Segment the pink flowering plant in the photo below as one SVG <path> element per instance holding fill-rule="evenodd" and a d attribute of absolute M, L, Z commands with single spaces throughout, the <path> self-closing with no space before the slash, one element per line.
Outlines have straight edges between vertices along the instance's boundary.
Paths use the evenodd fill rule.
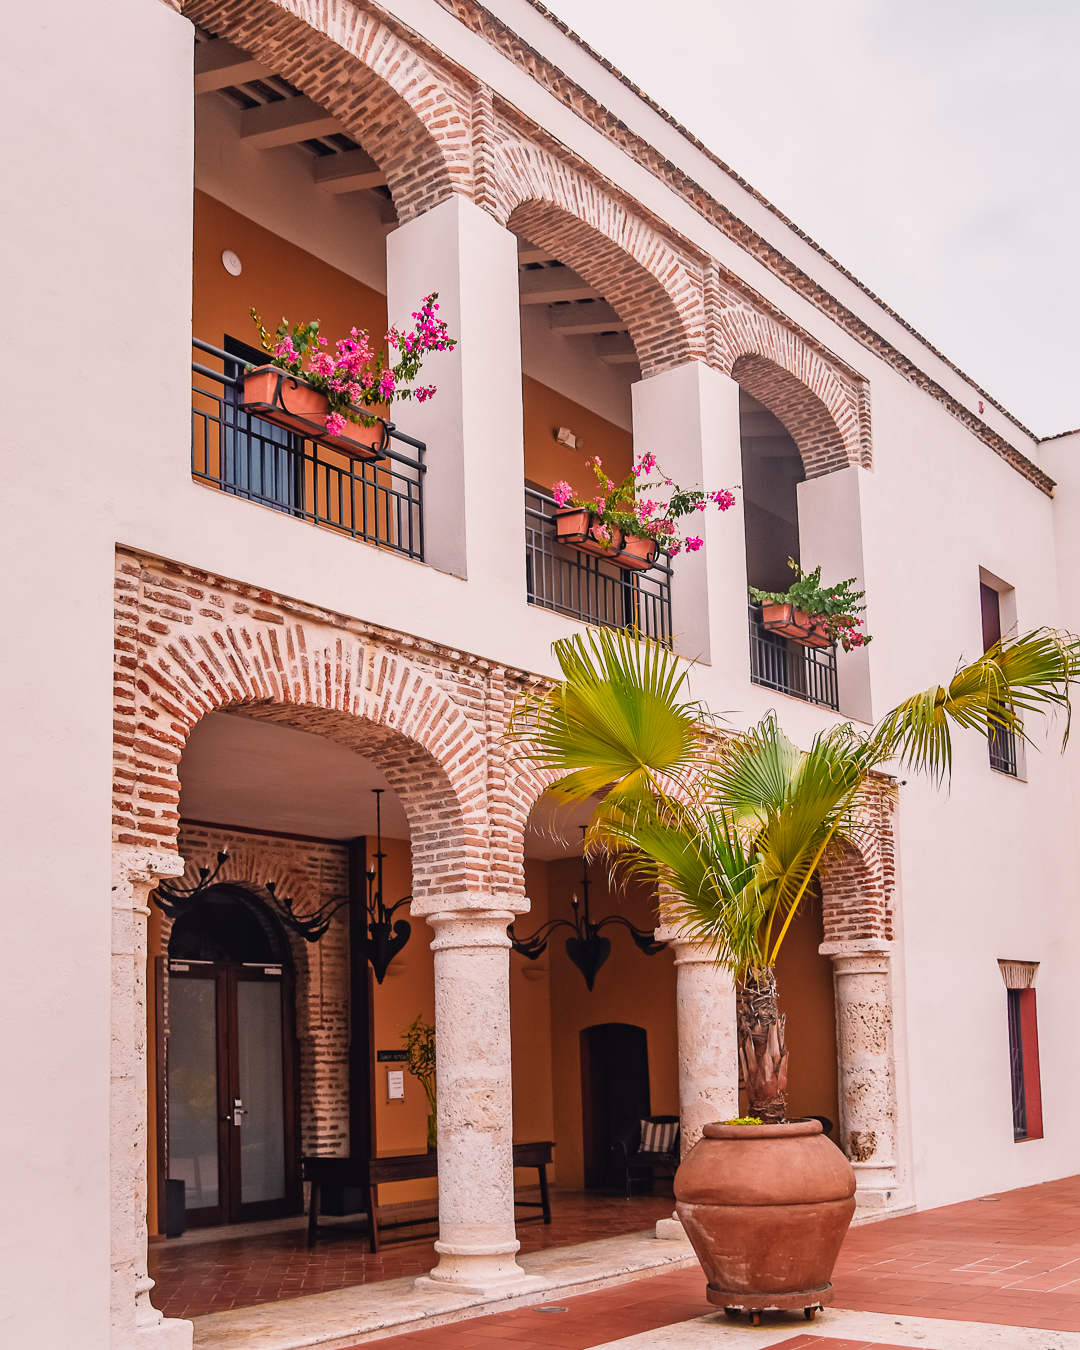
<path fill-rule="evenodd" d="M 593 537 L 615 539 L 617 531 L 655 542 L 659 550 L 673 557 L 682 550 L 695 551 L 703 546 L 703 538 L 696 536 L 681 537 L 679 521 L 713 505 L 722 512 L 728 510 L 736 500 L 731 490 L 705 491 L 699 488 L 684 489 L 665 476 L 652 453 L 645 453 L 634 465 L 632 472 L 618 485 L 606 476 L 600 457 L 587 461 L 600 485 L 600 492 L 592 499 L 576 498 L 569 484 L 563 480 L 552 485 L 552 492 L 558 506 L 589 510 L 596 519 L 593 529 Z"/>
<path fill-rule="evenodd" d="M 751 598 L 758 604 L 790 604 L 807 615 L 810 620 L 823 622 L 832 643 L 840 642 L 846 652 L 867 645 L 872 639 L 870 635 L 858 631 L 865 621 L 857 616 L 866 608 L 858 602 L 864 598 L 865 592 L 855 592 L 850 589 L 856 578 L 851 578 L 834 586 L 825 588 L 820 586 L 821 566 L 804 575 L 799 564 L 789 557 L 788 566 L 796 573 L 796 580 L 786 593 L 765 592 L 753 587 L 748 588 Z"/>
<path fill-rule="evenodd" d="M 271 356 L 271 363 L 326 395 L 330 409 L 326 421 L 327 434 L 340 435 L 348 421 L 371 428 L 378 418 L 363 409 L 389 405 L 394 401 L 412 399 L 422 403 L 436 394 L 436 386 L 415 384 L 424 359 L 429 353 L 453 350 L 457 341 L 448 335 L 446 323 L 437 317 L 437 292 L 425 298 L 419 311 L 412 314 L 415 326 L 407 332 L 391 327 L 384 337 L 389 348 L 398 353 L 398 360 L 392 364 L 384 350 L 374 351 L 367 331 L 353 328 L 349 336 L 335 343 L 335 355 L 323 349 L 329 344 L 320 336 L 318 319 L 291 329 L 284 318 L 273 337 L 268 333 L 253 308 L 250 313 L 259 330 L 262 348 Z"/>

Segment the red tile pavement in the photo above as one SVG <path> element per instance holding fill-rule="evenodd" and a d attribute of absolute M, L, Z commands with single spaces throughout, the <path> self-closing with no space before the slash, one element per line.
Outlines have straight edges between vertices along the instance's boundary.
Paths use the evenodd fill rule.
<path fill-rule="evenodd" d="M 769 1347 L 768 1350 L 905 1350 L 901 1347 L 862 1339 L 840 1339 L 809 1334 L 797 1336 Z"/>
<path fill-rule="evenodd" d="M 152 1243 L 149 1252 L 149 1274 L 157 1282 L 153 1297 L 155 1305 L 168 1317 L 187 1317 L 424 1273 L 437 1264 L 434 1249 L 435 1224 L 429 1223 L 384 1232 L 380 1253 L 370 1254 L 364 1234 L 321 1238 L 314 1250 L 307 1249 L 305 1232 L 299 1229 L 257 1237 L 233 1238 L 188 1244 Z M 636 1196 L 629 1201 L 619 1196 L 555 1191 L 552 1196 L 553 1223 L 547 1227 L 536 1217 L 519 1221 L 517 1235 L 523 1252 L 576 1244 L 648 1229 L 660 1218 L 671 1216 L 674 1203 L 670 1196 Z"/>

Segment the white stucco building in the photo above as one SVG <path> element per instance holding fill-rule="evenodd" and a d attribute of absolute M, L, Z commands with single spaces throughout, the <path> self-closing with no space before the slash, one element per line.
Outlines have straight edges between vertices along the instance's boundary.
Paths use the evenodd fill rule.
<path fill-rule="evenodd" d="M 866 723 L 978 653 L 994 628 L 1079 627 L 1080 432 L 1040 442 L 724 164 L 530 0 L 111 0 L 11 10 L 3 305 L 11 377 L 2 433 L 5 617 L 2 892 L 8 971 L 0 989 L 6 1201 L 0 1221 L 0 1332 L 6 1345 L 110 1350 L 190 1344 L 190 1323 L 158 1317 L 146 1273 L 147 1231 L 163 1232 L 166 1180 L 184 1181 L 190 1222 L 224 1223 L 300 1212 L 299 1156 L 424 1149 L 423 1094 L 373 1105 L 374 1043 L 394 1045 L 419 1009 L 440 1035 L 439 1262 L 430 1283 L 493 1295 L 530 1285 L 515 1256 L 511 1139 L 556 1139 L 555 1183 L 598 1185 L 609 1140 L 584 1125 L 579 1038 L 615 1022 L 648 1033 L 643 1106 L 682 1114 L 685 1141 L 737 1093 L 730 1035 L 701 1030 L 730 1007 L 716 973 L 672 948 L 648 961 L 619 941 L 591 1001 L 557 954 L 530 969 L 504 936 L 569 911 L 581 848 L 544 832 L 532 811 L 544 787 L 500 740 L 515 696 L 555 671 L 550 644 L 587 623 L 641 622 L 696 660 L 692 692 L 741 727 L 774 708 L 796 742 L 841 719 Z M 1071 1032 L 1079 1014 L 1075 750 L 1059 756 L 1054 735 L 1042 754 L 958 737 L 951 791 L 881 780 L 873 845 L 828 871 L 792 960 L 806 1022 L 794 1105 L 828 1117 L 857 1167 L 864 1212 L 929 1207 L 1078 1172 Z M 247 312 L 380 333 L 434 290 L 458 347 L 429 361 L 436 398 L 396 409 L 395 457 L 368 468 L 239 413 L 235 377 L 256 337 Z M 547 494 L 557 479 L 588 487 L 587 455 L 621 468 L 648 449 L 680 483 L 739 488 L 736 509 L 703 517 L 704 548 L 639 575 L 555 543 Z M 866 587 L 869 648 L 808 656 L 748 620 L 747 584 L 782 585 L 786 556 Z M 249 1014 L 278 1037 L 265 1170 L 247 1173 L 226 1063 Z M 176 931 L 149 894 L 163 877 L 190 888 L 226 847 L 216 904 L 256 917 L 252 952 Z M 410 895 L 411 941 L 373 988 L 357 926 L 376 842 L 371 789 L 381 788 L 387 901 Z M 218 1001 L 217 1073 L 203 1117 L 181 1116 L 178 1027 L 201 990 Z M 1033 998 L 1025 999 L 1027 1123 L 1019 1126 L 1003 962 L 1036 964 L 1041 1102 L 1032 1054 Z M 351 894 L 353 942 L 345 906 L 318 945 L 284 933 L 264 887 L 268 879 L 304 913 Z M 379 1195 L 388 1208 L 433 1198 L 434 1180 Z M 630 897 L 627 914 L 649 926 L 648 897 Z"/>

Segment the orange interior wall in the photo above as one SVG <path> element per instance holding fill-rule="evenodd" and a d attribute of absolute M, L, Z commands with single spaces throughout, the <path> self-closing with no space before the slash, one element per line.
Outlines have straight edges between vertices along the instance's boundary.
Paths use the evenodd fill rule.
<path fill-rule="evenodd" d="M 410 918 L 406 906 L 394 918 L 406 917 L 412 929 L 408 943 L 392 962 L 382 984 L 374 983 L 374 1041 L 376 1050 L 402 1050 L 404 1029 L 419 1015 L 428 1023 L 435 1023 L 434 955 L 430 948 L 433 932 L 425 920 Z M 377 1156 L 423 1153 L 427 1148 L 428 1101 L 421 1083 L 405 1071 L 405 1099 L 392 1101 L 387 1098 L 386 1072 L 404 1068 L 403 1064 L 375 1064 L 375 1122 Z M 384 900 L 389 906 L 412 891 L 411 847 L 408 841 L 384 838 Z M 379 1203 L 386 1204 L 433 1198 L 438 1194 L 436 1178 L 382 1185 L 379 1189 Z M 367 839 L 368 867 L 374 867 L 375 839 Z"/>
<path fill-rule="evenodd" d="M 335 340 L 347 336 L 352 326 L 368 329 L 377 348 L 381 344 L 388 324 L 385 296 L 278 236 L 198 190 L 194 199 L 193 335 L 218 346 L 226 334 L 259 347 L 259 338 L 249 312 L 252 307 L 272 334 L 283 316 L 294 326 L 317 318 L 332 351 Z M 230 248 L 242 261 L 242 273 L 235 277 L 226 272 L 220 259 L 223 251 Z"/>
<path fill-rule="evenodd" d="M 523 375 L 525 479 L 549 492 L 555 481 L 568 481 L 578 497 L 594 497 L 599 486 L 585 461 L 598 455 L 609 478 L 618 483 L 632 471 L 633 441 L 632 434 L 529 376 Z M 557 442 L 554 435 L 561 426 L 586 442 L 581 449 L 571 449 Z"/>
<path fill-rule="evenodd" d="M 780 1011 L 786 1016 L 786 1040 L 789 1053 L 787 1115 L 792 1119 L 810 1115 L 826 1115 L 834 1124 L 832 1139 L 839 1141 L 838 1073 L 834 992 L 831 959 L 818 953 L 824 934 L 820 896 L 808 893 L 784 940 L 776 965 Z M 746 1092 L 740 1094 L 741 1110 L 746 1112 Z"/>
<path fill-rule="evenodd" d="M 651 1108 L 652 1114 L 679 1114 L 675 968 L 673 955 L 669 950 L 648 958 L 639 952 L 628 933 L 615 925 L 603 932 L 612 942 L 612 951 L 597 975 L 591 994 L 580 971 L 570 962 L 564 947 L 568 930 L 558 929 L 538 965 L 548 964 L 550 989 L 554 1137 L 557 1181 L 560 1187 L 578 1189 L 584 1182 L 580 1033 L 585 1027 L 617 1021 L 646 1028 L 648 1038 Z M 578 858 L 547 861 L 525 860 L 527 892 L 539 908 L 540 896 L 544 897 L 547 917 L 570 917 L 573 893 L 581 894 L 582 859 Z M 645 930 L 656 926 L 655 897 L 643 886 L 614 894 L 600 863 L 590 864 L 590 906 L 593 920 L 617 912 Z M 520 931 L 529 934 L 544 920 L 536 912 L 517 924 Z M 525 959 L 514 955 L 511 962 L 522 963 Z"/>

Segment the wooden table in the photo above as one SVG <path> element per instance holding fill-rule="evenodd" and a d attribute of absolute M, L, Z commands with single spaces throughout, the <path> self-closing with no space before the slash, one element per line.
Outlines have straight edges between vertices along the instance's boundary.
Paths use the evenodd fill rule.
<path fill-rule="evenodd" d="M 319 1232 L 338 1232 L 352 1225 L 318 1225 L 320 1191 L 322 1187 L 331 1185 L 364 1189 L 368 1199 L 368 1229 L 371 1252 L 379 1250 L 379 1228 L 377 1216 L 377 1187 L 382 1184 L 435 1177 L 438 1173 L 438 1153 L 392 1156 L 368 1159 L 310 1156 L 302 1157 L 303 1178 L 311 1184 L 307 1246 L 314 1247 Z M 515 1201 L 515 1205 L 541 1208 L 545 1225 L 552 1223 L 546 1166 L 552 1161 L 553 1141 L 513 1144 L 513 1167 L 537 1168 L 541 1197 L 539 1201 Z"/>

